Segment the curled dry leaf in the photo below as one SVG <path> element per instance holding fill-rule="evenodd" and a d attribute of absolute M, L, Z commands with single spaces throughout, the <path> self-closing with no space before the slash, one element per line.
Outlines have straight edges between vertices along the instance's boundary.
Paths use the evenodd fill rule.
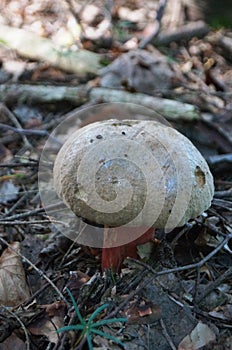
<path fill-rule="evenodd" d="M 20 256 L 18 256 L 16 252 L 20 252 L 20 242 L 15 242 L 10 245 L 14 250 L 14 251 L 10 249 L 10 247 L 6 248 L 2 254 L 0 258 L 0 303 L 6 306 L 15 306 L 23 302 L 28 299 L 30 295 L 28 287 L 26 282 L 25 275 L 22 263 Z"/>

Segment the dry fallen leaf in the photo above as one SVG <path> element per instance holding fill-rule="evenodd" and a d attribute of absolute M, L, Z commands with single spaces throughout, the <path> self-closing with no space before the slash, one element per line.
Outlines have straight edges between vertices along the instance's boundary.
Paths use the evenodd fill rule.
<path fill-rule="evenodd" d="M 16 200 L 18 196 L 19 191 L 19 187 L 15 185 L 14 184 L 12 181 L 3 181 L 0 185 L 0 203 L 3 204 L 7 204 L 9 201 Z"/>
<path fill-rule="evenodd" d="M 214 333 L 207 325 L 202 323 L 203 322 L 199 322 L 189 335 L 186 336 L 180 343 L 178 347 L 178 350 L 196 350 L 200 349 L 204 346 L 213 341 L 217 338 L 216 337 Z"/>
<path fill-rule="evenodd" d="M 14 306 L 18 305 L 28 299 L 30 295 L 28 287 L 26 282 L 25 275 L 22 263 L 20 256 L 17 255 L 15 251 L 20 252 L 20 242 L 15 242 L 10 245 L 14 250 L 14 251 L 10 249 L 10 247 L 6 248 L 2 254 L 0 258 L 0 303 L 6 306 Z"/>
<path fill-rule="evenodd" d="M 48 305 L 41 306 L 45 309 L 45 312 L 37 318 L 28 326 L 28 330 L 34 335 L 42 335 L 47 337 L 51 343 L 56 343 L 58 340 L 58 335 L 56 331 L 59 327 L 60 328 L 64 326 L 63 320 L 65 313 L 66 306 L 64 302 L 55 302 L 55 303 Z"/>
<path fill-rule="evenodd" d="M 131 302 L 129 308 L 125 311 L 125 315 L 128 319 L 128 323 L 131 324 L 139 324 L 152 323 L 156 321 L 161 318 L 161 310 L 159 306 L 150 301 L 145 301 L 143 300 L 139 303 L 136 301 Z"/>
<path fill-rule="evenodd" d="M 0 344 L 0 350 L 26 350 L 26 345 L 24 341 L 22 340 L 13 332 L 11 335 Z"/>

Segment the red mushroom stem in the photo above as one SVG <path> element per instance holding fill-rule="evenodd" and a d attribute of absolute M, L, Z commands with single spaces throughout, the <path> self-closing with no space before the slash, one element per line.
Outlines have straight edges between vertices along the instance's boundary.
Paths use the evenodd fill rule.
<path fill-rule="evenodd" d="M 119 272 L 122 264 L 125 258 L 130 257 L 135 259 L 139 258 L 137 251 L 137 246 L 148 242 L 153 240 L 154 228 L 150 228 L 145 231 L 145 233 L 140 236 L 136 239 L 126 244 L 109 248 L 102 248 L 102 271 L 111 268 L 115 272 Z M 128 227 L 120 227 L 118 228 L 110 229 L 110 234 L 115 233 L 117 237 L 117 235 L 127 235 L 127 237 L 131 237 L 135 236 L 135 232 L 136 228 Z M 109 239 L 109 229 L 105 227 L 105 241 Z M 139 228 L 139 229 L 141 233 L 141 228 Z"/>

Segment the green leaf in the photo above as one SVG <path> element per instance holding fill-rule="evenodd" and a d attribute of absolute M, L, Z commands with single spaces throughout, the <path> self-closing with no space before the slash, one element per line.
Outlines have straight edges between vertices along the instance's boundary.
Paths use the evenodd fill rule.
<path fill-rule="evenodd" d="M 97 315 L 101 313 L 101 311 L 102 311 L 110 305 L 108 304 L 103 304 L 103 305 L 99 307 L 93 312 L 88 321 L 88 324 L 90 324 Z"/>
<path fill-rule="evenodd" d="M 75 312 L 81 324 L 86 324 L 86 321 L 85 320 L 80 313 L 79 309 L 75 300 L 72 294 L 68 288 L 66 288 L 68 293 L 70 297 L 75 310 Z"/>
<path fill-rule="evenodd" d="M 84 330 L 85 328 L 85 326 L 81 325 L 67 325 L 69 326 L 65 326 L 60 328 L 56 331 L 58 333 L 66 331 L 75 330 Z"/>
<path fill-rule="evenodd" d="M 89 350 L 93 350 L 93 346 L 90 334 L 89 332 L 86 332 L 86 337 L 89 349 Z"/>
<path fill-rule="evenodd" d="M 109 304 L 104 304 L 98 307 L 91 315 L 87 321 L 83 318 L 80 312 L 77 304 L 72 294 L 67 287 L 67 290 L 75 310 L 77 316 L 81 324 L 71 325 L 65 326 L 57 330 L 57 334 L 66 331 L 82 331 L 80 336 L 78 342 L 82 339 L 87 341 L 89 350 L 94 350 L 91 337 L 91 333 L 93 333 L 110 340 L 121 346 L 125 348 L 122 342 L 113 336 L 109 334 L 103 332 L 95 328 L 100 326 L 118 322 L 127 322 L 127 318 L 118 318 L 104 319 L 94 323 L 93 321 L 95 317 L 99 314 L 106 308 L 108 308 Z"/>

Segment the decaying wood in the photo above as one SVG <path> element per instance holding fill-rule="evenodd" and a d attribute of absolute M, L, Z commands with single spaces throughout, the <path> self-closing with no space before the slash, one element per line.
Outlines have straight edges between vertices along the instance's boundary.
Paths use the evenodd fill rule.
<path fill-rule="evenodd" d="M 160 33 L 156 39 L 154 40 L 154 44 L 163 45 L 167 45 L 173 42 L 187 41 L 194 37 L 202 38 L 203 37 L 209 33 L 210 29 L 205 22 L 201 21 L 196 21 L 198 22 L 191 22 L 181 27 L 174 30 L 167 31 Z"/>
<path fill-rule="evenodd" d="M 102 56 L 86 50 L 80 50 L 75 52 L 70 50 L 65 51 L 56 45 L 49 39 L 41 37 L 31 32 L 25 30 L 3 25 L 0 25 L 0 42 L 7 47 L 16 50 L 21 56 L 29 58 L 29 59 L 45 61 L 54 66 L 64 70 L 78 74 L 79 76 L 83 76 L 87 74 L 91 74 L 96 75 L 101 66 L 100 61 Z"/>
<path fill-rule="evenodd" d="M 49 103 L 67 101 L 72 103 L 76 106 L 86 102 L 87 98 L 87 94 L 85 85 L 76 87 L 62 86 L 53 86 L 22 84 L 2 84 L 0 87 L 0 102 L 12 101 L 16 100 L 21 101 Z"/>
<path fill-rule="evenodd" d="M 85 84 L 77 87 L 57 86 L 32 85 L 26 84 L 12 84 L 8 85 L 2 84 L 0 87 L 0 102 L 5 102 L 9 100 L 13 100 L 33 102 L 51 103 L 63 101 L 70 102 L 74 106 L 78 106 L 84 103 L 90 99 L 92 101 L 101 101 L 111 103 L 115 102 L 128 103 L 132 103 L 149 108 L 158 112 L 168 119 L 171 120 L 176 120 L 180 119 L 189 121 L 193 120 L 200 119 L 200 113 L 194 105 L 164 98 L 150 96 L 140 93 L 132 93 L 114 89 L 102 88 L 92 88 L 90 91 Z"/>
<path fill-rule="evenodd" d="M 196 107 L 190 104 L 164 98 L 155 97 L 140 93 L 132 93 L 126 92 L 122 90 L 117 90 L 105 88 L 93 88 L 89 93 L 90 99 L 100 100 L 106 102 L 111 102 L 132 103 L 149 108 L 158 112 L 171 121 L 179 119 L 191 121 L 191 120 L 200 119 L 200 113 Z"/>

